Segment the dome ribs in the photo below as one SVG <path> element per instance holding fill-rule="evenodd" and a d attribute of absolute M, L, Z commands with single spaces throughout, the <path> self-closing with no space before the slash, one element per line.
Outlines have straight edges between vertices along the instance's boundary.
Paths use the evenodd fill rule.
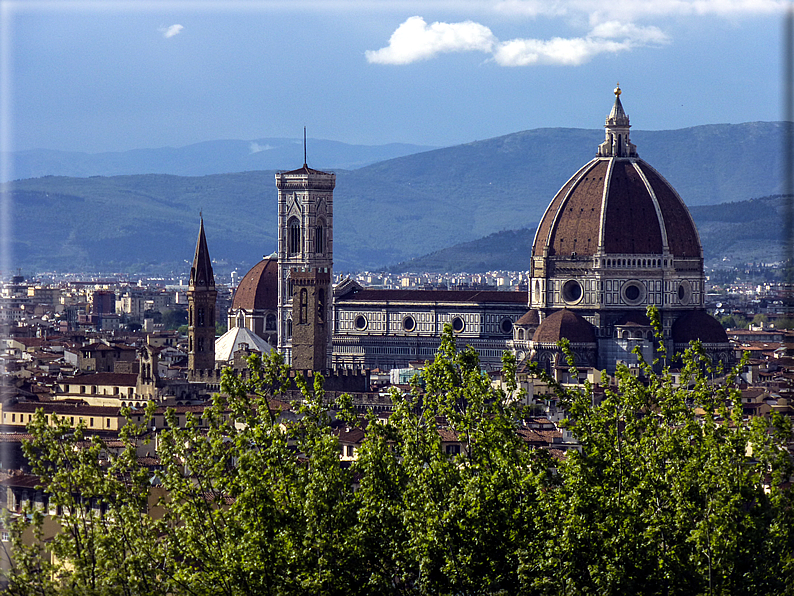
<path fill-rule="evenodd" d="M 586 164 L 582 169 L 569 179 L 563 187 L 555 196 L 541 219 L 533 244 L 533 254 L 540 256 L 543 254 L 543 250 L 546 245 L 552 225 L 556 217 L 556 213 L 571 189 L 579 178 L 580 174 L 587 169 L 590 164 Z M 549 255 L 554 254 L 553 248 L 549 243 L 550 248 Z"/>
<path fill-rule="evenodd" d="M 615 161 L 608 191 L 604 235 L 604 251 L 609 254 L 663 254 L 663 245 L 661 230 L 652 197 L 648 192 L 640 175 L 635 169 L 632 161 L 619 159 Z"/>
<path fill-rule="evenodd" d="M 701 247 L 698 234 L 690 214 L 680 197 L 660 174 L 645 162 L 640 162 L 639 165 L 652 188 L 663 216 L 666 226 L 670 253 L 678 257 L 701 257 Z"/>
<path fill-rule="evenodd" d="M 595 163 L 579 177 L 573 189 L 569 192 L 566 201 L 558 208 L 560 210 L 550 236 L 550 254 L 561 256 L 570 256 L 575 252 L 577 256 L 592 256 L 596 252 L 599 236 L 601 204 L 603 193 L 604 178 L 607 171 L 608 161 L 600 160 Z"/>

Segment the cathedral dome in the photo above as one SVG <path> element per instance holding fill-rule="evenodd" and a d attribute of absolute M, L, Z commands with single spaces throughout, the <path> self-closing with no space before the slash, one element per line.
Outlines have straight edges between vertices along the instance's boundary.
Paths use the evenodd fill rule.
<path fill-rule="evenodd" d="M 619 255 L 668 256 L 683 258 L 699 258 L 702 254 L 698 233 L 688 210 L 675 190 L 657 171 L 637 156 L 636 148 L 629 140 L 629 120 L 622 107 L 618 87 L 614 106 L 606 120 L 606 139 L 598 148 L 597 156 L 573 175 L 552 200 L 539 224 L 533 247 L 535 257 L 583 257 Z"/>
<path fill-rule="evenodd" d="M 551 314 L 542 321 L 535 332 L 532 341 L 536 343 L 548 344 L 557 342 L 562 339 L 567 339 L 572 343 L 596 343 L 596 338 L 593 325 L 580 315 L 570 310 L 564 309 Z"/>
<path fill-rule="evenodd" d="M 235 294 L 232 306 L 232 310 L 244 309 L 249 311 L 258 310 L 276 310 L 278 295 L 278 264 L 275 255 L 265 258 L 256 264 L 241 280 Z"/>
<path fill-rule="evenodd" d="M 519 327 L 537 327 L 540 322 L 540 312 L 536 309 L 531 309 L 518 319 L 514 324 L 514 326 Z"/>
<path fill-rule="evenodd" d="M 709 344 L 727 344 L 729 341 L 726 333 L 720 322 L 706 312 L 701 310 L 693 310 L 680 317 L 673 323 L 671 331 L 674 342 L 678 344 L 685 344 L 695 340 L 699 340 L 704 343 Z"/>

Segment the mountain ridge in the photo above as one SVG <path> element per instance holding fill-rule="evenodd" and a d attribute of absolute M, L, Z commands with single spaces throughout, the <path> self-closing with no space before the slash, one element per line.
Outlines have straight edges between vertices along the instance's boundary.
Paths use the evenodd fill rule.
<path fill-rule="evenodd" d="M 604 132 L 595 130 L 550 128 L 530 130 L 485 140 L 393 158 L 352 170 L 337 169 L 334 222 L 335 265 L 338 270 L 378 269 L 498 232 L 536 225 L 553 196 L 576 171 L 592 158 Z M 21 180 L 2 185 L 14 212 L 11 243 L 15 257 L 10 264 L 28 269 L 76 270 L 165 266 L 176 267 L 192 254 L 199 209 L 203 210 L 211 255 L 222 262 L 249 264 L 276 248 L 277 193 L 274 183 L 275 169 L 187 177 L 168 174 L 152 174 L 81 178 L 51 176 Z M 782 193 L 782 151 L 782 123 L 759 123 L 735 125 L 709 125 L 673 131 L 634 131 L 631 135 L 640 155 L 673 185 L 691 209 L 703 205 L 734 202 Z"/>

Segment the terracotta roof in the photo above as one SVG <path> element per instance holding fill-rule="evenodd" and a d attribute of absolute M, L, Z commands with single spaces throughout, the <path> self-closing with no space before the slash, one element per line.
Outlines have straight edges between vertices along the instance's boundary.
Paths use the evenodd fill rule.
<path fill-rule="evenodd" d="M 138 377 L 137 374 L 127 373 L 112 373 L 106 372 L 102 373 L 80 374 L 73 377 L 63 379 L 62 384 L 81 385 L 114 385 L 132 387 L 136 386 Z"/>
<path fill-rule="evenodd" d="M 650 319 L 648 318 L 646 314 L 640 311 L 633 311 L 625 314 L 613 325 L 618 326 L 644 326 L 646 327 L 651 325 Z"/>
<path fill-rule="evenodd" d="M 694 340 L 699 340 L 704 343 L 728 343 L 729 341 L 726 333 L 721 324 L 713 317 L 704 311 L 698 310 L 694 310 L 688 312 L 680 317 L 673 323 L 671 331 L 673 339 L 676 343 L 687 343 Z"/>
<path fill-rule="evenodd" d="M 515 322 L 514 326 L 537 326 L 540 322 L 540 315 L 538 309 L 532 309 L 523 315 Z"/>
<path fill-rule="evenodd" d="M 555 343 L 564 337 L 573 343 L 595 343 L 596 339 L 593 325 L 580 315 L 567 309 L 562 309 L 550 315 L 541 322 L 534 335 L 532 341 L 540 343 Z"/>
<path fill-rule="evenodd" d="M 680 257 L 699 257 L 701 253 L 701 246 L 698 234 L 690 213 L 678 194 L 666 180 L 648 164 L 640 160 L 638 164 L 645 175 L 655 194 L 665 222 L 670 253 Z"/>
<path fill-rule="evenodd" d="M 80 416 L 118 416 L 120 412 L 120 408 L 115 406 L 92 406 L 80 404 L 71 404 L 59 402 L 21 402 L 11 405 L 5 405 L 3 408 L 4 413 L 35 413 L 38 409 L 42 409 L 46 414 L 56 414 L 59 416 L 75 415 Z"/>
<path fill-rule="evenodd" d="M 526 292 L 497 291 L 493 290 L 402 290 L 380 289 L 363 289 L 336 298 L 335 302 L 403 302 L 436 303 L 454 302 L 461 303 L 469 302 L 474 303 L 480 302 L 497 303 L 526 304 L 527 300 Z"/>
<path fill-rule="evenodd" d="M 628 160 L 616 159 L 613 166 L 606 202 L 606 209 L 603 233 L 605 251 L 609 254 L 662 254 L 663 248 L 661 230 L 653 200 L 635 164 Z"/>
<path fill-rule="evenodd" d="M 232 309 L 261 310 L 276 310 L 278 295 L 278 264 L 276 258 L 265 258 L 257 263 L 242 279 L 237 288 L 232 305 Z"/>
<path fill-rule="evenodd" d="M 632 145 L 628 145 L 627 152 L 601 154 L 579 169 L 553 198 L 542 218 L 533 245 L 533 254 L 540 257 L 547 248 L 549 256 L 593 256 L 601 249 L 605 255 L 615 254 L 664 255 L 665 232 L 670 253 L 677 257 L 700 257 L 702 253 L 700 242 L 693 220 L 681 198 L 667 181 L 647 163 L 637 157 Z M 607 121 L 607 129 L 611 124 L 628 127 L 628 119 L 618 99 Z"/>
<path fill-rule="evenodd" d="M 582 257 L 595 254 L 601 242 L 606 254 L 663 254 L 663 237 L 656 206 L 664 221 L 670 253 L 680 257 L 699 257 L 701 253 L 699 237 L 688 210 L 675 190 L 648 164 L 641 159 L 603 158 L 594 159 L 578 171 L 555 196 L 540 223 L 533 247 L 533 254 L 542 256 L 544 247 L 548 246 L 550 255 L 570 256 L 574 252 Z"/>
<path fill-rule="evenodd" d="M 34 475 L 25 473 L 16 473 L 0 481 L 0 485 L 21 488 L 30 488 L 32 489 L 41 484 L 40 478 Z"/>
<path fill-rule="evenodd" d="M 297 169 L 289 171 L 281 172 L 279 173 L 286 175 L 295 175 L 306 174 L 304 175 L 314 174 L 329 175 L 330 173 L 317 170 L 310 168 L 304 162 L 303 166 Z"/>

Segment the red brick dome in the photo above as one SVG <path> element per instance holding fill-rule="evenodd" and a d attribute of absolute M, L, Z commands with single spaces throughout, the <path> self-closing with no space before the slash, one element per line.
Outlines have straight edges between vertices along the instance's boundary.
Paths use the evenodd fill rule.
<path fill-rule="evenodd" d="M 598 148 L 597 156 L 573 175 L 552 200 L 539 224 L 533 247 L 534 256 L 557 256 L 561 257 L 603 255 L 662 255 L 668 248 L 668 254 L 677 257 L 700 257 L 702 253 L 699 237 L 689 211 L 673 187 L 654 169 L 637 155 L 636 148 L 629 140 L 629 120 L 622 107 L 617 88 L 615 104 L 606 122 L 606 140 Z"/>
<path fill-rule="evenodd" d="M 243 278 L 239 284 L 233 300 L 232 309 L 244 309 L 249 311 L 258 310 L 276 310 L 278 295 L 278 264 L 276 258 L 267 257 L 255 265 Z"/>
<path fill-rule="evenodd" d="M 537 326 L 540 322 L 540 312 L 536 309 L 531 309 L 516 321 L 513 325 L 521 327 L 526 326 L 528 327 Z"/>
<path fill-rule="evenodd" d="M 709 344 L 718 343 L 728 343 L 729 341 L 726 333 L 720 322 L 706 312 L 701 310 L 695 310 L 686 313 L 680 317 L 673 323 L 671 331 L 673 339 L 676 343 L 688 343 L 694 340 L 699 340 L 703 343 Z"/>
<path fill-rule="evenodd" d="M 535 332 L 532 341 L 538 343 L 555 343 L 561 339 L 566 338 L 572 343 L 597 343 L 593 325 L 580 315 L 568 309 L 562 309 L 550 315 L 542 321 Z"/>

